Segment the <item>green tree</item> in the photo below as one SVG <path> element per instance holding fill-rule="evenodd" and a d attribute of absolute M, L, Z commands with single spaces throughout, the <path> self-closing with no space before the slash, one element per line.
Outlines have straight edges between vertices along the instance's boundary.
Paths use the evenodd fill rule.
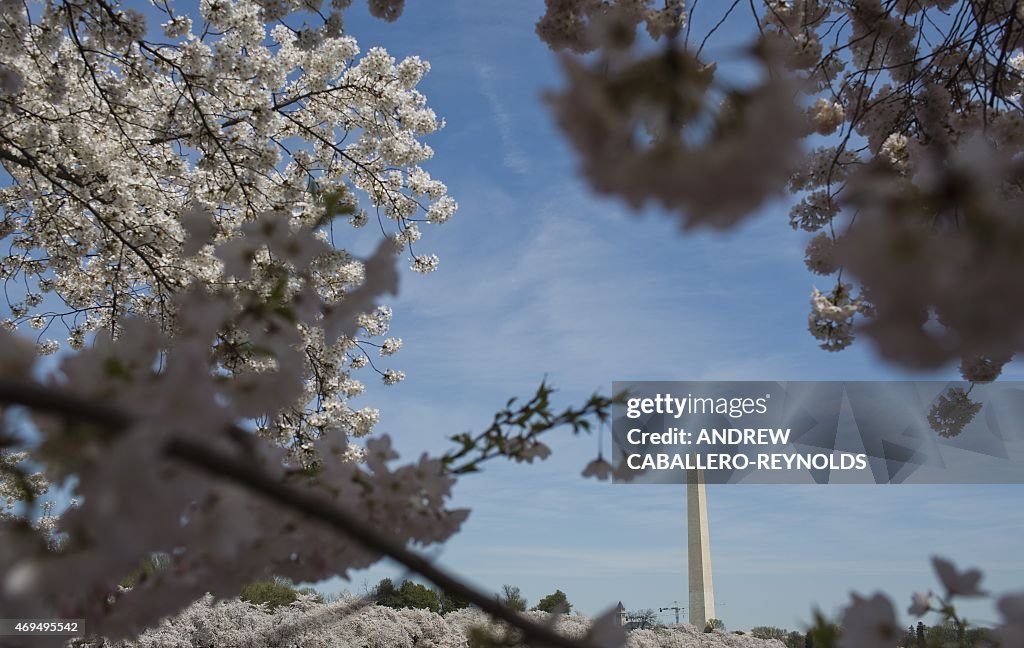
<path fill-rule="evenodd" d="M 787 648 L 805 648 L 804 644 L 805 640 L 804 635 L 797 631 L 790 631 L 784 642 Z"/>
<path fill-rule="evenodd" d="M 497 596 L 498 600 L 511 609 L 520 612 L 527 610 L 527 600 L 521 594 L 519 587 L 506 584 L 502 586 L 502 593 Z"/>
<path fill-rule="evenodd" d="M 710 633 L 716 630 L 721 630 L 725 631 L 726 627 L 723 621 L 719 619 L 712 618 L 708 620 L 705 626 L 704 631 L 706 633 Z"/>
<path fill-rule="evenodd" d="M 776 639 L 780 641 L 785 641 L 787 637 L 787 631 L 781 628 L 770 626 L 759 626 L 751 629 L 750 633 L 753 637 L 761 639 Z"/>
<path fill-rule="evenodd" d="M 438 596 L 441 606 L 440 613 L 444 614 L 469 607 L 469 602 L 460 598 L 442 592 L 438 592 Z"/>
<path fill-rule="evenodd" d="M 421 584 L 406 579 L 399 589 L 399 593 L 403 602 L 403 607 L 425 609 L 436 612 L 440 609 L 440 602 L 436 592 L 429 588 Z"/>
<path fill-rule="evenodd" d="M 842 629 L 839 625 L 833 622 L 819 610 L 815 608 L 814 613 L 814 624 L 808 629 L 805 641 L 806 648 L 834 648 L 838 643 Z"/>
<path fill-rule="evenodd" d="M 968 647 L 979 647 L 996 645 L 995 640 L 990 633 L 990 628 L 973 627 L 966 630 L 965 642 Z"/>
<path fill-rule="evenodd" d="M 372 592 L 372 598 L 377 605 L 398 609 L 409 608 L 425 609 L 435 612 L 440 610 L 441 602 L 437 593 L 433 590 L 421 584 L 408 580 L 404 581 L 397 589 L 389 577 L 381 580 Z"/>
<path fill-rule="evenodd" d="M 987 630 L 979 627 L 968 627 L 960 625 L 951 619 L 943 623 L 931 626 L 922 626 L 925 639 L 924 647 L 929 648 L 941 648 L 945 646 L 957 646 L 961 648 L 971 648 L 995 645 Z"/>
<path fill-rule="evenodd" d="M 391 578 L 384 578 L 369 592 L 369 596 L 373 599 L 376 604 L 389 607 L 397 607 L 398 595 Z"/>
<path fill-rule="evenodd" d="M 286 579 L 276 577 L 272 579 L 254 581 L 243 586 L 240 596 L 241 599 L 255 605 L 264 604 L 272 611 L 279 607 L 290 605 L 298 598 L 298 592 L 292 584 Z"/>
<path fill-rule="evenodd" d="M 913 625 L 909 625 L 905 633 L 904 637 L 899 644 L 900 648 L 913 648 L 915 640 L 915 629 Z"/>
<path fill-rule="evenodd" d="M 560 590 L 556 589 L 554 593 L 548 595 L 542 598 L 534 609 L 550 613 L 554 613 L 567 614 L 571 612 L 572 606 L 568 600 L 566 594 Z"/>

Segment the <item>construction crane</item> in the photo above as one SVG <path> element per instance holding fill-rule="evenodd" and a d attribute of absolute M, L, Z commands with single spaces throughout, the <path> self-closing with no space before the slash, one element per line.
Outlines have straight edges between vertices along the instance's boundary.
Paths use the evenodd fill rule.
<path fill-rule="evenodd" d="M 678 605 L 678 601 L 673 601 L 674 605 L 672 606 L 659 608 L 659 612 L 672 611 L 675 613 L 675 624 L 679 626 L 680 620 L 680 612 L 686 609 Z"/>

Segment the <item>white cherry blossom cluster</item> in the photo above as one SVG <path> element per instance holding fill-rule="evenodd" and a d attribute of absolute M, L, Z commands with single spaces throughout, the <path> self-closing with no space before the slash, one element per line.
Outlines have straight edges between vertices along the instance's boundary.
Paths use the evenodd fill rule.
<path fill-rule="evenodd" d="M 272 610 L 236 599 L 217 601 L 211 596 L 205 596 L 178 615 L 164 620 L 132 641 L 124 641 L 118 648 L 152 648 L 180 645 L 268 646 L 320 646 L 326 648 L 356 646 L 378 646 L 382 648 L 411 648 L 417 645 L 438 648 L 466 648 L 466 636 L 459 626 L 449 620 L 455 613 L 444 617 L 428 610 L 416 609 L 395 609 L 373 605 L 347 594 L 330 603 L 317 603 L 312 596 L 300 594 L 295 603 Z"/>
<path fill-rule="evenodd" d="M 816 294 L 811 332 L 832 351 L 849 345 L 854 325 L 860 325 L 887 359 L 906 366 L 931 367 L 978 357 L 1009 358 L 1024 345 L 1024 301 L 1020 223 L 1021 164 L 1024 142 L 1021 90 L 1024 85 L 1024 25 L 1018 3 L 963 0 L 852 1 L 767 0 L 749 5 L 757 34 L 746 49 L 729 42 L 729 51 L 751 52 L 768 64 L 760 82 L 736 93 L 703 53 L 720 26 L 737 12 L 735 3 L 722 8 L 721 18 L 706 34 L 694 36 L 681 11 L 676 31 L 649 30 L 650 42 L 636 35 L 636 26 L 649 19 L 652 4 L 640 1 L 550 0 L 536 31 L 554 49 L 579 54 L 598 50 L 588 58 L 565 55 L 566 87 L 550 96 L 556 119 L 581 159 L 583 173 L 597 191 L 623 197 L 634 207 L 657 202 L 678 216 L 684 226 L 732 227 L 785 188 L 794 196 L 790 225 L 814 235 L 807 244 L 807 264 L 814 273 L 839 276 L 861 288 L 859 318 L 835 312 Z"/>
<path fill-rule="evenodd" d="M 23 451 L 13 451 L 0 448 L 0 520 L 23 520 L 28 522 L 44 537 L 56 543 L 55 536 L 58 518 L 55 514 L 56 502 L 51 498 L 43 499 L 50 491 L 50 484 L 41 472 L 30 472 L 25 465 L 29 455 Z"/>
<path fill-rule="evenodd" d="M 982 409 L 982 404 L 971 400 L 968 391 L 958 386 L 954 386 L 947 389 L 937 398 L 930 409 L 928 416 L 929 426 L 940 436 L 946 438 L 958 436 Z"/>
<path fill-rule="evenodd" d="M 291 319 L 301 318 L 338 337 L 354 334 L 359 313 L 372 309 L 373 299 L 396 288 L 395 249 L 387 241 L 367 263 L 366 282 L 344 301 L 307 308 L 299 292 L 288 301 L 253 297 L 242 302 L 194 288 L 174 295 L 177 326 L 173 338 L 141 316 L 119 323 L 116 338 L 104 333 L 82 351 L 64 356 L 45 386 L 77 402 L 100 405 L 124 416 L 124 425 L 92 423 L 88 417 L 57 418 L 43 409 L 32 414 L 40 439 L 30 453 L 52 484 L 73 478 L 80 504 L 65 512 L 57 525 L 62 536 L 60 551 L 52 551 L 16 519 L 0 519 L 0 608 L 17 616 L 83 618 L 91 630 L 111 638 L 130 637 L 209 592 L 218 597 L 233 596 L 245 582 L 275 573 L 298 581 L 316 581 L 376 562 L 381 554 L 219 478 L 193 470 L 169 454 L 172 443 L 191 442 L 244 459 L 266 475 L 304 489 L 392 535 L 398 542 L 428 544 L 443 541 L 458 529 L 467 512 L 446 510 L 445 503 L 454 480 L 440 459 L 423 458 L 409 465 L 392 467 L 396 456 L 387 437 L 369 439 L 356 464 L 346 429 L 328 425 L 314 441 L 286 447 L 262 439 L 241 426 L 260 417 L 272 417 L 291 406 L 302 389 L 305 343 Z M 225 329 L 233 332 L 232 340 L 252 345 L 264 364 L 243 373 L 225 374 L 212 350 Z M 0 333 L 5 377 L 32 384 L 34 348 L 11 333 Z M 154 553 L 169 556 L 169 566 L 127 592 L 117 584 Z M 309 240 L 298 231 L 294 239 Z"/>
<path fill-rule="evenodd" d="M 992 382 L 1000 375 L 1004 366 L 1011 358 L 1006 355 L 999 357 L 993 357 L 978 355 L 963 358 L 960 367 L 960 372 L 964 379 L 972 383 L 983 384 Z"/>
<path fill-rule="evenodd" d="M 774 82 L 766 71 L 764 81 L 749 88 L 732 87 L 716 80 L 715 66 L 703 63 L 693 52 L 670 43 L 664 50 L 651 54 L 627 49 L 590 63 L 568 57 L 562 58 L 568 86 L 561 92 L 548 95 L 559 125 L 582 160 L 582 171 L 596 191 L 623 197 L 635 210 L 652 201 L 676 213 L 683 229 L 701 225 L 721 229 L 732 227 L 768 199 L 781 193 L 798 157 L 798 136 L 804 131 L 803 121 L 793 102 L 793 91 L 783 82 Z"/>
<path fill-rule="evenodd" d="M 816 233 L 807 246 L 807 265 L 818 274 L 836 274 L 861 286 L 863 301 L 873 306 L 862 320 L 864 330 L 886 358 L 909 367 L 934 367 L 959 358 L 966 380 L 992 381 L 1022 343 L 1020 289 L 1016 284 L 1024 258 L 1013 242 L 1019 238 L 1020 174 L 1019 159 L 1024 133 L 1019 92 L 1021 73 L 1016 65 L 1024 35 L 1014 4 L 916 0 L 905 2 L 821 2 L 817 0 L 779 0 L 768 3 L 762 26 L 804 81 L 809 99 L 808 129 L 815 144 L 789 185 L 799 198 L 789 217 L 794 228 Z M 812 333 L 821 340 L 825 331 L 812 314 Z M 815 293 L 816 311 L 829 312 L 831 308 Z M 950 12 L 964 19 L 950 24 Z"/>
<path fill-rule="evenodd" d="M 346 217 L 356 227 L 374 218 L 384 233 L 401 241 L 415 271 L 430 272 L 439 265 L 436 255 L 419 252 L 420 233 L 450 219 L 458 207 L 443 184 L 421 167 L 434 153 L 421 139 L 444 126 L 416 88 L 430 66 L 414 55 L 398 62 L 380 47 L 363 52 L 341 26 L 342 1 L 323 8 L 321 23 L 310 24 L 309 3 L 292 0 L 203 0 L 191 16 L 170 2 L 155 8 L 167 16 L 157 30 L 139 12 L 111 0 L 51 3 L 29 11 L 22 3 L 3 3 L 0 33 L 0 162 L 8 180 L 0 188 L 0 237 L 11 244 L 0 265 L 9 316 L 0 316 L 3 329 L 32 331 L 41 353 L 82 348 L 102 330 L 118 336 L 119 322 L 131 316 L 158 322 L 163 332 L 174 335 L 179 326 L 175 296 L 191 286 L 215 287 L 214 293 L 236 306 L 254 298 L 297 302 L 291 325 L 304 346 L 302 365 L 294 368 L 303 385 L 291 406 L 259 422 L 268 435 L 295 444 L 307 443 L 331 425 L 365 433 L 372 427 L 373 410 L 352 408 L 348 400 L 362 391 L 349 372 L 389 329 L 386 317 L 354 335 L 337 336 L 302 318 L 322 303 L 340 302 L 362 283 L 366 268 L 343 249 Z M 225 329 L 212 346 L 221 372 L 242 377 L 266 368 L 257 342 Z M 403 3 L 372 1 L 371 12 L 388 20 L 398 17 Z M 382 380 L 391 384 L 401 372 L 369 364 Z"/>
<path fill-rule="evenodd" d="M 853 324 L 855 316 L 871 311 L 871 306 L 861 298 L 852 296 L 852 285 L 839 282 L 830 293 L 823 293 L 816 289 L 811 293 L 811 311 L 808 318 L 808 327 L 813 337 L 821 342 L 820 347 L 828 351 L 839 351 L 850 345 L 854 338 Z"/>
<path fill-rule="evenodd" d="M 842 126 L 845 120 L 845 111 L 842 105 L 824 98 L 818 98 L 808 112 L 808 121 L 813 128 L 814 132 L 820 135 L 829 135 L 833 133 Z"/>
<path fill-rule="evenodd" d="M 633 41 L 638 25 L 644 24 L 649 35 L 654 39 L 675 38 L 685 25 L 686 17 L 683 0 L 545 0 L 545 13 L 536 24 L 536 34 L 553 49 L 583 53 L 606 47 L 617 47 Z"/>
<path fill-rule="evenodd" d="M 181 645 L 270 646 L 318 646 L 324 648 L 348 648 L 352 646 L 379 648 L 412 648 L 419 645 L 437 648 L 465 648 L 472 645 L 487 645 L 485 636 L 499 639 L 492 644 L 513 648 L 525 645 L 517 641 L 504 642 L 509 629 L 472 607 L 441 614 L 416 608 L 393 609 L 367 603 L 346 593 L 334 601 L 319 604 L 312 596 L 300 594 L 295 603 L 272 610 L 235 599 L 216 602 L 211 596 L 204 597 L 175 617 L 168 618 L 133 641 L 120 642 L 115 648 L 152 648 Z M 772 641 L 718 632 L 705 634 L 700 628 L 684 624 L 650 630 L 635 630 L 627 634 L 625 648 L 672 648 L 699 644 L 707 648 L 768 648 L 779 645 Z M 596 621 L 578 612 L 556 616 L 535 610 L 522 613 L 525 618 L 552 627 L 561 635 L 578 640 L 583 640 Z"/>
<path fill-rule="evenodd" d="M 824 232 L 820 232 L 811 239 L 807 245 L 805 263 L 812 272 L 822 275 L 830 275 L 838 269 L 838 265 L 835 255 L 835 242 L 831 235 Z"/>
<path fill-rule="evenodd" d="M 546 12 L 537 25 L 537 33 L 552 49 L 564 52 L 562 60 L 567 82 L 563 91 L 550 93 L 548 98 L 559 125 L 582 160 L 582 171 L 596 191 L 623 197 L 635 210 L 652 201 L 678 214 L 682 228 L 704 225 L 722 229 L 730 227 L 773 195 L 780 193 L 798 155 L 797 140 L 805 131 L 804 121 L 793 103 L 794 92 L 783 79 L 775 83 L 777 58 L 768 48 L 759 48 L 751 62 L 765 70 L 762 82 L 739 85 L 716 77 L 716 66 L 701 59 L 700 48 L 689 46 L 684 2 L 673 0 L 546 0 Z M 645 23 L 650 41 L 643 43 L 636 33 L 639 24 Z M 569 55 L 596 51 L 598 56 L 585 58 Z"/>
<path fill-rule="evenodd" d="M 977 130 L 972 137 L 949 143 L 947 150 L 915 143 L 908 147 L 910 173 L 902 173 L 881 160 L 868 166 L 847 184 L 845 202 L 857 213 L 846 233 L 836 243 L 836 258 L 863 286 L 877 312 L 864 328 L 885 356 L 907 365 L 930 367 L 961 358 L 965 379 L 986 382 L 996 378 L 1001 368 L 1024 343 L 1019 330 L 1024 321 L 1024 303 L 1016 298 L 1022 288 L 1020 276 L 1024 261 L 1017 242 L 1024 233 L 1019 215 L 1021 210 L 1019 148 L 1008 142 L 997 143 Z M 977 371 L 974 358 L 992 358 L 985 371 Z"/>

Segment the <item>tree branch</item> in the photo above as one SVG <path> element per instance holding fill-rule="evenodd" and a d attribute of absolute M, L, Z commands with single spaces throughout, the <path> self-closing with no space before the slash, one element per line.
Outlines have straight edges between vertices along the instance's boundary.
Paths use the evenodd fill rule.
<path fill-rule="evenodd" d="M 561 636 L 550 627 L 533 622 L 505 606 L 493 597 L 470 586 L 385 534 L 371 527 L 354 515 L 337 507 L 321 497 L 275 480 L 258 468 L 229 454 L 190 440 L 174 438 L 165 445 L 164 452 L 167 457 L 190 465 L 216 478 L 226 479 L 247 487 L 251 491 L 327 525 L 373 551 L 378 551 L 412 571 L 426 578 L 448 593 L 469 602 L 520 631 L 526 641 L 562 648 L 597 648 L 594 643 Z M 87 401 L 59 390 L 31 383 L 0 379 L 0 402 L 19 405 L 56 414 L 68 420 L 80 420 L 109 427 L 112 434 L 123 432 L 133 421 L 131 416 L 115 408 Z"/>
<path fill-rule="evenodd" d="M 102 404 L 98 404 L 55 389 L 28 382 L 0 379 L 0 403 L 14 404 L 59 415 L 67 420 L 79 419 L 111 428 L 113 434 L 128 428 L 132 421 L 131 417 L 118 410 Z"/>
<path fill-rule="evenodd" d="M 486 594 L 466 584 L 391 538 L 375 530 L 354 516 L 317 496 L 269 478 L 263 471 L 220 451 L 211 449 L 205 445 L 182 439 L 172 439 L 165 448 L 167 456 L 183 461 L 218 478 L 226 478 L 289 508 L 303 513 L 350 537 L 369 549 L 379 551 L 402 565 L 426 578 L 448 593 L 470 602 L 494 617 L 505 621 L 522 632 L 525 640 L 533 640 L 545 645 L 567 648 L 593 648 L 594 644 L 562 636 L 549 627 L 535 623 L 521 616 Z"/>

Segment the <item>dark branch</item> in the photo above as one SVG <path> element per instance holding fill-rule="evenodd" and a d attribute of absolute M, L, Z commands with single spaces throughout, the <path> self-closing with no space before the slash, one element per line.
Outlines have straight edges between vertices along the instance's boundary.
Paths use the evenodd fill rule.
<path fill-rule="evenodd" d="M 166 456 L 186 463 L 217 478 L 231 480 L 275 502 L 325 524 L 371 550 L 379 552 L 426 578 L 450 594 L 470 602 L 494 617 L 504 621 L 521 632 L 525 640 L 563 648 L 595 648 L 594 643 L 563 637 L 550 627 L 532 622 L 485 593 L 473 588 L 395 540 L 369 526 L 357 517 L 335 506 L 321 497 L 277 481 L 253 465 L 207 445 L 175 437 L 164 448 Z M 58 390 L 30 383 L 0 379 L 0 402 L 19 405 L 59 415 L 70 421 L 83 421 L 109 427 L 113 435 L 122 432 L 132 424 L 132 417 L 115 408 L 85 400 Z"/>

